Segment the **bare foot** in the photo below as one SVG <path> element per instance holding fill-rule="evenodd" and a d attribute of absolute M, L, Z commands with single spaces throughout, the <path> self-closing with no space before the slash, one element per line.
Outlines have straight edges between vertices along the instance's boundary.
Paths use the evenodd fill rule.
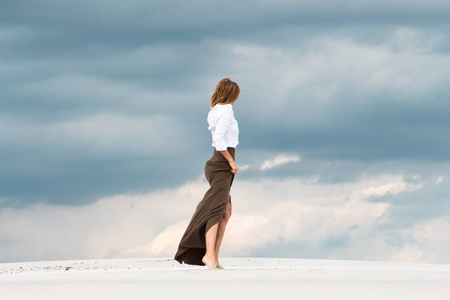
<path fill-rule="evenodd" d="M 219 262 L 218 256 L 216 254 L 215 258 L 217 262 L 217 268 L 220 269 L 226 269 L 223 267 L 222 266 Z"/>
<path fill-rule="evenodd" d="M 216 262 L 215 257 L 207 257 L 206 255 L 202 258 L 202 262 L 206 265 L 207 265 L 209 269 L 211 269 L 218 268 L 217 264 L 217 260 Z"/>

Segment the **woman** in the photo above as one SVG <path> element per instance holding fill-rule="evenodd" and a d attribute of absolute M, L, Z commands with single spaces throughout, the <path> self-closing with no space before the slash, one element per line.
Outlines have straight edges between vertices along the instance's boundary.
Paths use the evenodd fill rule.
<path fill-rule="evenodd" d="M 238 143 L 239 128 L 232 109 L 239 96 L 240 92 L 239 86 L 228 78 L 224 78 L 218 83 L 214 92 L 210 98 L 210 109 L 207 119 L 212 136 L 212 145 L 215 149 L 213 155 L 206 163 L 204 170 L 210 187 L 197 207 L 181 240 L 175 258 L 178 262 L 196 265 L 207 265 L 209 269 L 223 269 L 219 262 L 219 251 L 227 223 L 231 215 L 231 201 L 230 190 L 234 177 L 239 172 L 235 162 L 235 149 Z"/>

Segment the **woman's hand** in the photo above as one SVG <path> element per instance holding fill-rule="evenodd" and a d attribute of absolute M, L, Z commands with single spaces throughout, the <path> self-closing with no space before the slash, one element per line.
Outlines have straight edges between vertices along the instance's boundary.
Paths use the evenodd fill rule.
<path fill-rule="evenodd" d="M 232 169 L 231 172 L 235 174 L 239 173 L 238 172 L 238 169 L 234 161 L 230 161 L 229 164 Z"/>
<path fill-rule="evenodd" d="M 229 163 L 230 167 L 232 168 L 231 172 L 235 174 L 239 173 L 238 172 L 238 169 L 232 157 L 228 151 L 229 150 L 222 150 L 224 151 L 220 151 L 225 158 Z"/>

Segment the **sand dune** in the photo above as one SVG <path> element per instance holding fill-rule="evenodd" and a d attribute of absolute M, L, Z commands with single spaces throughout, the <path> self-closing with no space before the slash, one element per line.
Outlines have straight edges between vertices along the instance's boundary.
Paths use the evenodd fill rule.
<path fill-rule="evenodd" d="M 185 265 L 181 265 L 169 258 L 119 259 L 48 261 L 0 264 L 0 298 L 9 300 L 90 299 L 100 300 L 105 299 L 257 299 L 343 299 L 348 300 L 353 299 L 412 300 L 416 299 L 439 300 L 450 299 L 450 265 L 355 261 L 261 258 L 231 258 L 222 258 L 221 262 L 226 270 L 209 270 L 205 267 Z"/>

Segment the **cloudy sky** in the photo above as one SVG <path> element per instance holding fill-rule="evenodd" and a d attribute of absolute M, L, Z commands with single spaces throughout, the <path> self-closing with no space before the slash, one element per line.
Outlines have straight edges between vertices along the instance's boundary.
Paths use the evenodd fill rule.
<path fill-rule="evenodd" d="M 219 79 L 229 77 L 240 85 L 241 95 L 233 110 L 240 126 L 240 139 L 235 158 L 240 171 L 232 186 L 233 210 L 221 250 L 221 256 L 254 256 L 450 263 L 450 5 L 448 1 L 359 1 L 355 0 L 287 1 L 173 1 L 1 0 L 0 9 L 0 262 L 58 259 L 173 256 L 192 213 L 208 188 L 203 169 L 213 150 L 206 120 L 209 97 Z"/>

